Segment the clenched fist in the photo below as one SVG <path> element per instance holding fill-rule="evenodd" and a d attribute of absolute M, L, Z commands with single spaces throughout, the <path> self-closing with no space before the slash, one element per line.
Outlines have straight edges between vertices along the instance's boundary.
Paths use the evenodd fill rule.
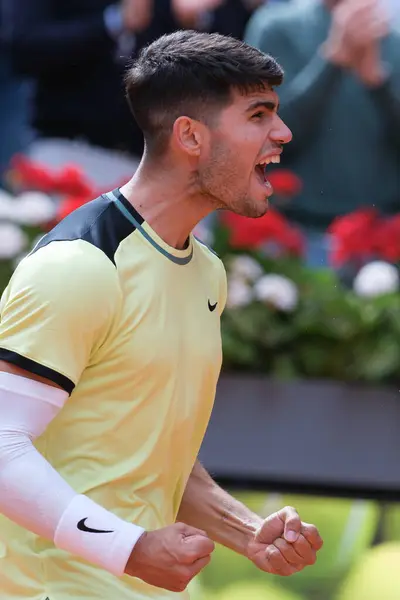
<path fill-rule="evenodd" d="M 247 554 L 248 558 L 261 570 L 274 574 L 284 576 L 291 575 L 302 570 L 306 567 L 315 563 L 317 551 L 321 549 L 323 543 L 316 526 L 301 522 L 299 515 L 293 507 L 286 507 L 280 511 L 269 516 L 255 534 L 253 539 L 248 543 Z"/>
<path fill-rule="evenodd" d="M 207 536 L 205 532 L 181 523 L 177 523 L 155 531 L 145 533 L 140 537 L 133 550 L 125 570 L 126 574 L 139 578 L 151 585 L 175 592 L 183 592 L 190 582 L 210 561 L 210 556 L 214 549 L 214 544 Z"/>

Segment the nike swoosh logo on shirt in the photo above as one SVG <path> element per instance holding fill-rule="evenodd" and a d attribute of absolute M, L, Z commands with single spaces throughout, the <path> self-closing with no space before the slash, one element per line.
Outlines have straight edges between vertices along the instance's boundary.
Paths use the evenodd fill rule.
<path fill-rule="evenodd" d="M 111 530 L 104 530 L 94 529 L 86 526 L 86 524 L 87 518 L 85 518 L 78 522 L 77 527 L 80 531 L 92 533 L 112 533 L 115 531 Z"/>
<path fill-rule="evenodd" d="M 218 303 L 217 301 L 215 304 L 211 304 L 210 301 L 211 300 L 208 300 L 208 307 L 211 312 L 213 312 L 215 309 Z"/>

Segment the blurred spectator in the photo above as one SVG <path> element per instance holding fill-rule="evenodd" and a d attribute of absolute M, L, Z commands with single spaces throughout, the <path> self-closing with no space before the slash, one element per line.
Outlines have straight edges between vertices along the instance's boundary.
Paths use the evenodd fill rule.
<path fill-rule="evenodd" d="M 8 166 L 11 156 L 17 152 L 24 150 L 29 141 L 29 129 L 28 125 L 29 115 L 28 111 L 29 107 L 30 91 L 29 84 L 15 75 L 13 71 L 9 54 L 4 44 L 0 40 L 0 185 L 2 184 L 2 180 L 4 173 Z"/>
<path fill-rule="evenodd" d="M 230 35 L 237 38 L 242 39 L 244 34 L 247 23 L 255 9 L 259 7 L 266 0 L 171 0 L 174 14 L 177 20 L 177 25 L 181 27 L 197 29 L 212 32 L 216 32 L 225 35 Z"/>
<path fill-rule="evenodd" d="M 1 0 L 3 35 L 15 69 L 20 75 L 31 77 L 35 83 L 31 122 L 38 137 L 28 150 L 34 158 L 52 165 L 59 165 L 71 160 L 84 161 L 90 174 L 99 182 L 104 182 L 104 169 L 109 159 L 115 164 L 120 164 L 119 174 L 136 167 L 136 161 L 129 162 L 129 155 L 139 157 L 143 150 L 143 138 L 128 109 L 123 90 L 123 74 L 128 62 L 142 47 L 161 35 L 182 27 L 189 27 L 228 34 L 240 38 L 253 11 L 263 0 L 122 0 L 114 5 L 108 0 Z M 119 151 L 128 153 L 128 162 Z"/>
<path fill-rule="evenodd" d="M 391 28 L 383 7 L 386 0 L 312 0 L 294 2 L 275 11 L 265 7 L 256 12 L 249 25 L 246 37 L 248 42 L 277 57 L 286 71 L 285 83 L 280 91 L 281 106 L 280 113 L 293 132 L 295 140 L 285 149 L 284 162 L 285 168 L 291 168 L 302 178 L 304 185 L 301 193 L 286 210 L 288 216 L 302 225 L 308 234 L 310 263 L 318 265 L 325 262 L 326 240 L 322 232 L 336 215 L 349 212 L 363 205 L 374 205 L 387 215 L 399 211 L 400 202 L 400 34 Z"/>
<path fill-rule="evenodd" d="M 33 78 L 36 83 L 33 110 L 33 124 L 40 137 L 55 138 L 85 139 L 92 144 L 109 148 L 125 150 L 138 155 L 142 150 L 142 138 L 132 119 L 125 101 L 123 91 L 123 72 L 128 59 L 135 50 L 148 43 L 163 33 L 173 31 L 176 24 L 170 11 L 169 0 L 121 0 L 121 4 L 111 4 L 109 0 L 2 0 L 3 31 L 16 69 L 20 74 Z"/>

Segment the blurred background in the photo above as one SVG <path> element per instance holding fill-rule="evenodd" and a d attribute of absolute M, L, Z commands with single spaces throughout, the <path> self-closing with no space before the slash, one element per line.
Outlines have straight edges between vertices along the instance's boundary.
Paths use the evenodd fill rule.
<path fill-rule="evenodd" d="M 282 117 L 292 129 L 295 138 L 269 176 L 276 190 L 269 215 L 254 221 L 228 214 L 200 224 L 195 233 L 215 249 L 227 265 L 228 301 L 222 324 L 225 360 L 213 418 L 202 450 L 203 460 L 216 478 L 256 511 L 265 516 L 288 503 L 296 507 L 304 520 L 317 524 L 326 542 L 316 566 L 285 580 L 260 573 L 243 558 L 219 547 L 211 564 L 192 585 L 192 600 L 398 600 L 400 596 L 400 435 L 400 0 L 366 0 L 361 23 L 354 20 L 354 0 L 120 0 L 0 0 L 0 293 L 18 263 L 47 230 L 75 208 L 129 179 L 140 159 L 143 142 L 124 102 L 122 79 L 129 58 L 161 34 L 185 27 L 236 36 L 273 55 L 284 66 L 286 77 L 280 93 Z"/>

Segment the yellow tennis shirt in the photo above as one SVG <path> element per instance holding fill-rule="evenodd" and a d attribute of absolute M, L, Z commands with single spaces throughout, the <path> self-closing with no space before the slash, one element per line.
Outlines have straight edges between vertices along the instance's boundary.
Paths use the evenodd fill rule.
<path fill-rule="evenodd" d="M 2 297 L 0 307 L 0 358 L 53 381 L 71 394 L 67 404 L 36 443 L 36 447 L 78 494 L 84 494 L 123 519 L 152 530 L 174 523 L 186 483 L 198 453 L 211 414 L 221 363 L 220 315 L 226 301 L 226 278 L 222 262 L 206 247 L 191 235 L 186 250 L 177 250 L 164 243 L 119 191 L 115 190 L 85 205 L 67 217 L 39 242 L 31 254 L 20 263 Z M 0 517 L 0 599 L 9 600 L 68 600 L 84 598 L 103 600 L 133 600 L 174 598 L 178 595 L 148 585 L 140 580 L 127 577 L 118 578 L 78 558 L 55 548 L 53 544 Z"/>

